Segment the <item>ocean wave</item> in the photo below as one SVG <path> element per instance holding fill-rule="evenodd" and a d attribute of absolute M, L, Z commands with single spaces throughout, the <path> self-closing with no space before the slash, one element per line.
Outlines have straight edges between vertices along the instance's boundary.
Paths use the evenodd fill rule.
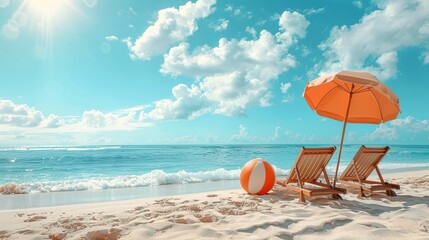
<path fill-rule="evenodd" d="M 104 146 L 100 147 L 24 147 L 4 148 L 0 148 L 0 151 L 95 151 L 102 150 L 117 149 L 121 149 L 121 146 Z"/>
<path fill-rule="evenodd" d="M 77 191 L 96 190 L 116 188 L 124 188 L 162 185 L 177 184 L 184 184 L 228 180 L 239 180 L 241 169 L 233 170 L 226 170 L 221 168 L 216 170 L 210 171 L 191 172 L 181 171 L 174 173 L 167 173 L 161 170 L 155 170 L 145 174 L 125 176 L 99 178 L 56 181 L 31 182 L 25 183 L 8 183 L 0 186 L 0 193 L 5 194 L 20 194 L 25 193 L 48 192 Z M 289 171 L 278 168 L 273 166 L 277 176 L 286 175 Z"/>
<path fill-rule="evenodd" d="M 382 169 L 388 169 L 390 170 L 395 169 L 399 169 L 416 168 L 429 168 L 429 163 L 385 163 L 381 162 L 379 165 L 379 168 Z"/>
<path fill-rule="evenodd" d="M 429 163 L 397 163 L 381 162 L 379 165 L 380 170 L 396 170 L 418 168 L 429 168 Z M 328 165 L 326 168 L 328 175 L 334 175 L 336 167 L 335 163 Z M 344 171 L 348 165 L 348 163 L 344 163 L 346 164 L 340 164 L 339 169 L 339 174 L 337 175 L 341 175 Z"/>
<path fill-rule="evenodd" d="M 398 152 L 398 154 L 402 155 L 405 154 L 410 154 L 413 152 L 409 151 L 404 151 L 406 150 Z"/>

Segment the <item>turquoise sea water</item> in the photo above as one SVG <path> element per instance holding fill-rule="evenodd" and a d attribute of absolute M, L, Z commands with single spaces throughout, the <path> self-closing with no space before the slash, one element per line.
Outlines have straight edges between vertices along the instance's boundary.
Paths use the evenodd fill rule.
<path fill-rule="evenodd" d="M 10 186 L 3 189 L 3 194 L 14 193 L 64 192 L 71 191 L 84 191 L 178 184 L 200 183 L 227 180 L 238 180 L 241 167 L 248 161 L 257 157 L 264 158 L 274 166 L 277 175 L 286 175 L 291 167 L 301 147 L 300 145 L 165 145 L 161 146 L 96 146 L 58 147 L 0 148 L 0 186 Z M 391 150 L 379 166 L 383 172 L 401 171 L 409 169 L 416 169 L 429 168 L 429 146 L 415 146 L 391 145 Z M 344 169 L 361 145 L 345 145 L 341 162 L 340 172 Z M 328 173 L 333 174 L 338 153 L 338 149 L 328 165 Z M 330 145 L 312 145 L 306 147 L 318 147 Z"/>

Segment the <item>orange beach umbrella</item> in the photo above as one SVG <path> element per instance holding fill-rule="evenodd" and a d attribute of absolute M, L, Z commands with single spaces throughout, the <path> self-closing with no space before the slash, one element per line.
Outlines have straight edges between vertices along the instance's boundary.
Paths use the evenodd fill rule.
<path fill-rule="evenodd" d="M 381 82 L 373 75 L 367 72 L 349 71 L 342 71 L 334 74 L 322 76 L 307 83 L 303 96 L 313 111 L 314 109 L 319 115 L 334 119 L 344 123 L 341 139 L 340 148 L 334 179 L 334 186 L 336 184 L 346 126 L 347 122 L 352 123 L 364 123 L 379 124 L 396 118 L 400 111 L 399 99 L 386 85 Z"/>

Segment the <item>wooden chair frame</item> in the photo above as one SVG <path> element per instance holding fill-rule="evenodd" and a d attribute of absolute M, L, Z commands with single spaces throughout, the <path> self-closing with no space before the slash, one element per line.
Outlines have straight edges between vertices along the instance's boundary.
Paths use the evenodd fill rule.
<path fill-rule="evenodd" d="M 373 147 L 366 147 L 362 145 L 346 169 L 340 177 L 339 181 L 347 187 L 356 188 L 359 190 L 359 197 L 366 197 L 364 192 L 372 193 L 377 191 L 385 191 L 387 196 L 396 196 L 396 193 L 391 189 L 400 189 L 400 185 L 396 184 L 390 183 L 385 182 L 383 177 L 378 167 L 378 165 L 390 149 L 388 146 L 379 148 Z M 366 180 L 371 174 L 375 169 L 378 176 L 379 181 Z"/>
<path fill-rule="evenodd" d="M 277 181 L 277 183 L 291 190 L 299 193 L 299 203 L 305 203 L 305 196 L 310 198 L 314 196 L 325 195 L 332 195 L 332 197 L 336 199 L 341 198 L 339 194 L 346 194 L 346 189 L 336 187 L 335 189 L 331 184 L 326 170 L 326 166 L 333 155 L 336 149 L 335 147 L 323 148 L 304 148 L 303 146 L 292 168 L 288 177 L 283 181 Z M 325 183 L 319 180 L 319 179 L 323 172 Z M 314 185 L 318 188 L 309 188 L 308 185 Z"/>

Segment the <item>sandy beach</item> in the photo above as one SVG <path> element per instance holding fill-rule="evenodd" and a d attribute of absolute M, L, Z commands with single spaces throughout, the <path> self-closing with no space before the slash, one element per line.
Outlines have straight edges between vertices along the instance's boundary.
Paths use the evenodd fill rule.
<path fill-rule="evenodd" d="M 260 196 L 247 195 L 242 189 L 209 192 L 176 196 L 88 204 L 72 205 L 0 212 L 0 239 L 326 239 L 429 239 L 429 170 L 384 174 L 387 181 L 401 184 L 401 190 L 396 191 L 398 196 L 394 197 L 378 194 L 362 199 L 351 191 L 344 196 L 344 200 L 330 200 L 324 197 L 310 199 L 306 205 L 299 204 L 297 195 L 277 185 L 268 195 Z"/>

